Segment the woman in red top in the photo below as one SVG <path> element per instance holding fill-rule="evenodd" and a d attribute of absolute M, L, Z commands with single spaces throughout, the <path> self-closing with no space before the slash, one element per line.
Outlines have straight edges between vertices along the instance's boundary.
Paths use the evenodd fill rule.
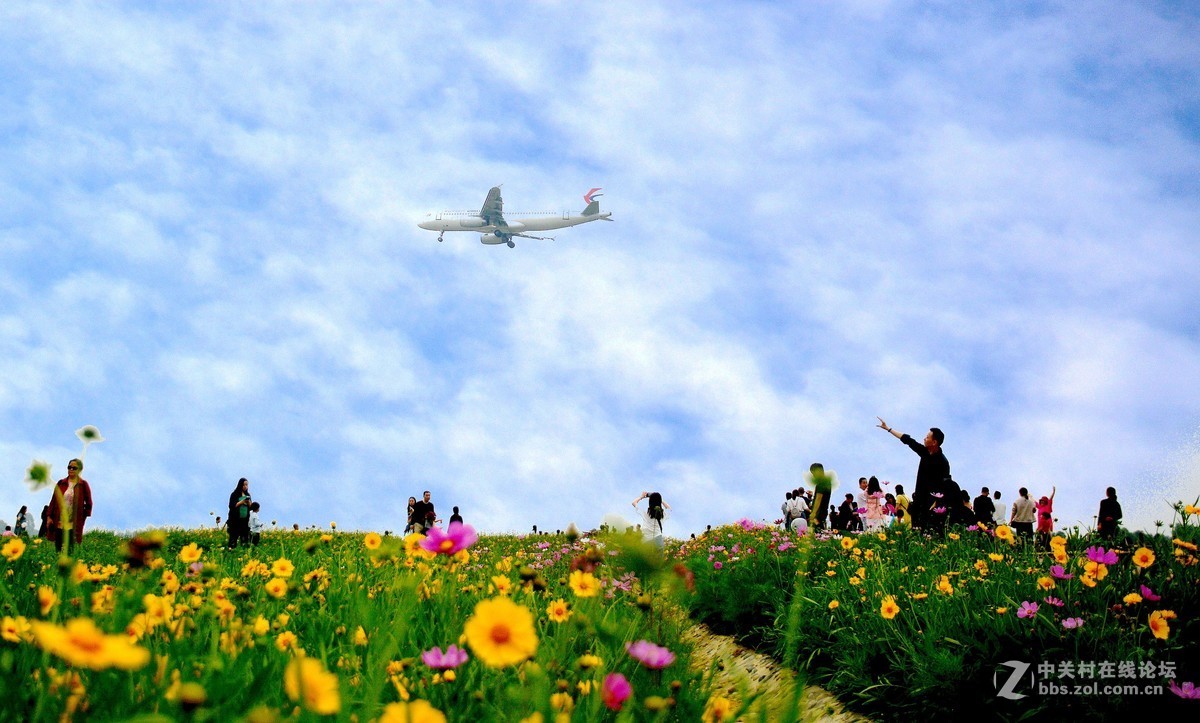
<path fill-rule="evenodd" d="M 1050 537 L 1053 532 L 1053 502 L 1056 492 L 1056 487 L 1052 487 L 1052 495 L 1048 498 L 1043 495 L 1036 504 L 1037 522 L 1037 529 L 1039 546 L 1048 550 Z"/>
<path fill-rule="evenodd" d="M 88 482 L 79 477 L 84 465 L 80 459 L 72 459 L 68 464 L 68 476 L 58 482 L 54 489 L 47 519 L 48 534 L 55 544 L 57 550 L 62 550 L 64 539 L 69 536 L 74 545 L 81 545 L 85 521 L 92 513 L 92 497 Z"/>

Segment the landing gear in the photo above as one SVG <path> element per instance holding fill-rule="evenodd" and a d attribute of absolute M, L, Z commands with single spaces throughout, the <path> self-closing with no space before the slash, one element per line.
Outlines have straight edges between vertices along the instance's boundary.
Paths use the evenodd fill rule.
<path fill-rule="evenodd" d="M 507 241 L 507 244 L 509 248 L 515 248 L 515 244 L 511 239 Z"/>
<path fill-rule="evenodd" d="M 439 233 L 438 239 L 437 239 L 439 243 L 443 242 L 443 239 L 444 231 L 441 233 Z"/>

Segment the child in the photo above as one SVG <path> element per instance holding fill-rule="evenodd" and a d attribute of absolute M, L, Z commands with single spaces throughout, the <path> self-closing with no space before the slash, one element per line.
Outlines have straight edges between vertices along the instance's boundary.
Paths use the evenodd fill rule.
<path fill-rule="evenodd" d="M 261 532 L 264 526 L 259 516 L 260 504 L 256 501 L 251 503 L 248 522 L 251 544 L 255 546 L 259 545 Z"/>

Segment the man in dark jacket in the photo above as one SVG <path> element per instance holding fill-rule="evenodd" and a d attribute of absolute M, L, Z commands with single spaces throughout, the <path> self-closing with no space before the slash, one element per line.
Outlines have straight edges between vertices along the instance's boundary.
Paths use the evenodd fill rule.
<path fill-rule="evenodd" d="M 976 523 L 992 527 L 994 523 L 994 519 L 995 507 L 990 496 L 988 487 L 983 487 L 980 495 L 973 501 L 973 507 Z"/>
<path fill-rule="evenodd" d="M 934 492 L 942 492 L 944 481 L 950 478 L 950 466 L 941 449 L 944 438 L 942 431 L 935 427 L 930 429 L 923 442 L 918 444 L 910 435 L 899 433 L 878 416 L 880 428 L 896 437 L 912 449 L 920 458 L 910 510 L 915 528 L 925 528 L 930 518 Z"/>

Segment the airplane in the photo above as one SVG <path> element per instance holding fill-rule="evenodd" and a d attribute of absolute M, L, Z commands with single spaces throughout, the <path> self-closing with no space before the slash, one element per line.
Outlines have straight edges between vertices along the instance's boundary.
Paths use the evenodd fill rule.
<path fill-rule="evenodd" d="M 554 240 L 553 237 L 539 237 L 524 232 L 552 230 L 574 226 L 598 220 L 611 220 L 611 212 L 600 212 L 597 197 L 602 195 L 599 188 L 591 188 L 583 197 L 587 205 L 580 214 L 565 212 L 537 212 L 513 214 L 509 220 L 504 217 L 500 186 L 490 189 L 480 211 L 430 211 L 418 225 L 422 229 L 439 231 L 438 241 L 442 242 L 445 231 L 473 231 L 481 234 L 480 241 L 486 245 L 506 244 L 511 248 L 515 248 L 514 237 L 530 238 L 540 240 Z"/>

